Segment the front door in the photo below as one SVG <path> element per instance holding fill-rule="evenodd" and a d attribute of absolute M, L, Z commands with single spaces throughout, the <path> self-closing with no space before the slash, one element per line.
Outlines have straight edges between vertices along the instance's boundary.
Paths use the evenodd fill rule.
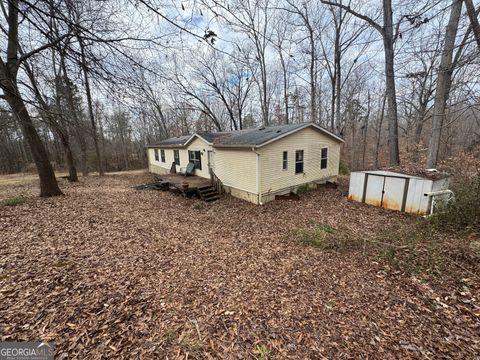
<path fill-rule="evenodd" d="M 213 172 L 215 169 L 215 161 L 214 152 L 213 150 L 208 150 L 207 152 L 208 162 L 208 166 Z"/>

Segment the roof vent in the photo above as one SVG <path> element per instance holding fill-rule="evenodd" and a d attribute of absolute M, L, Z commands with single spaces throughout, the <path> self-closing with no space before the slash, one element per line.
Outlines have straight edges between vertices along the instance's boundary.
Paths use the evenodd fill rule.
<path fill-rule="evenodd" d="M 258 129 L 261 131 L 265 129 L 265 126 L 263 126 Z"/>
<path fill-rule="evenodd" d="M 281 131 L 280 129 L 275 132 L 279 133 L 281 132 Z"/>

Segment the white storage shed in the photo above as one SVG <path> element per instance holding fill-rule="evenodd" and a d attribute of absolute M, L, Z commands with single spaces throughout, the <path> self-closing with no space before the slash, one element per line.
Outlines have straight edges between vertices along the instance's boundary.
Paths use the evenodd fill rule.
<path fill-rule="evenodd" d="M 444 196 L 452 193 L 448 190 L 449 180 L 447 176 L 433 179 L 394 172 L 390 171 L 377 170 L 375 171 L 359 171 L 351 173 L 348 199 L 380 207 L 422 215 L 426 215 L 431 214 L 434 196 Z"/>

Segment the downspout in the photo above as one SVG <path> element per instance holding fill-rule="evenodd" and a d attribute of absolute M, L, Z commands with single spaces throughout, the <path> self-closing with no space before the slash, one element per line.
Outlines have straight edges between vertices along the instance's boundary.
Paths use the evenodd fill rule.
<path fill-rule="evenodd" d="M 260 152 L 259 154 L 256 150 L 255 152 L 255 147 L 252 147 L 252 151 L 256 154 L 256 184 L 257 200 L 259 205 L 263 205 L 262 201 L 261 190 L 260 173 L 261 175 L 260 168 Z"/>

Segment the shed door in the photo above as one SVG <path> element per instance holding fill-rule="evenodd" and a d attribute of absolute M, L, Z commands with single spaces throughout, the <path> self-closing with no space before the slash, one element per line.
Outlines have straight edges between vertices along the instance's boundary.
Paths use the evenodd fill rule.
<path fill-rule="evenodd" d="M 364 202 L 371 205 L 377 206 L 381 206 L 382 200 L 382 195 L 385 177 L 376 175 L 368 174 L 366 179 L 367 183 Z"/>
<path fill-rule="evenodd" d="M 402 210 L 402 205 L 404 197 L 405 186 L 406 180 L 405 178 L 389 177 L 385 177 L 385 181 L 383 191 L 383 198 L 381 206 L 385 208 L 396 210 Z"/>

